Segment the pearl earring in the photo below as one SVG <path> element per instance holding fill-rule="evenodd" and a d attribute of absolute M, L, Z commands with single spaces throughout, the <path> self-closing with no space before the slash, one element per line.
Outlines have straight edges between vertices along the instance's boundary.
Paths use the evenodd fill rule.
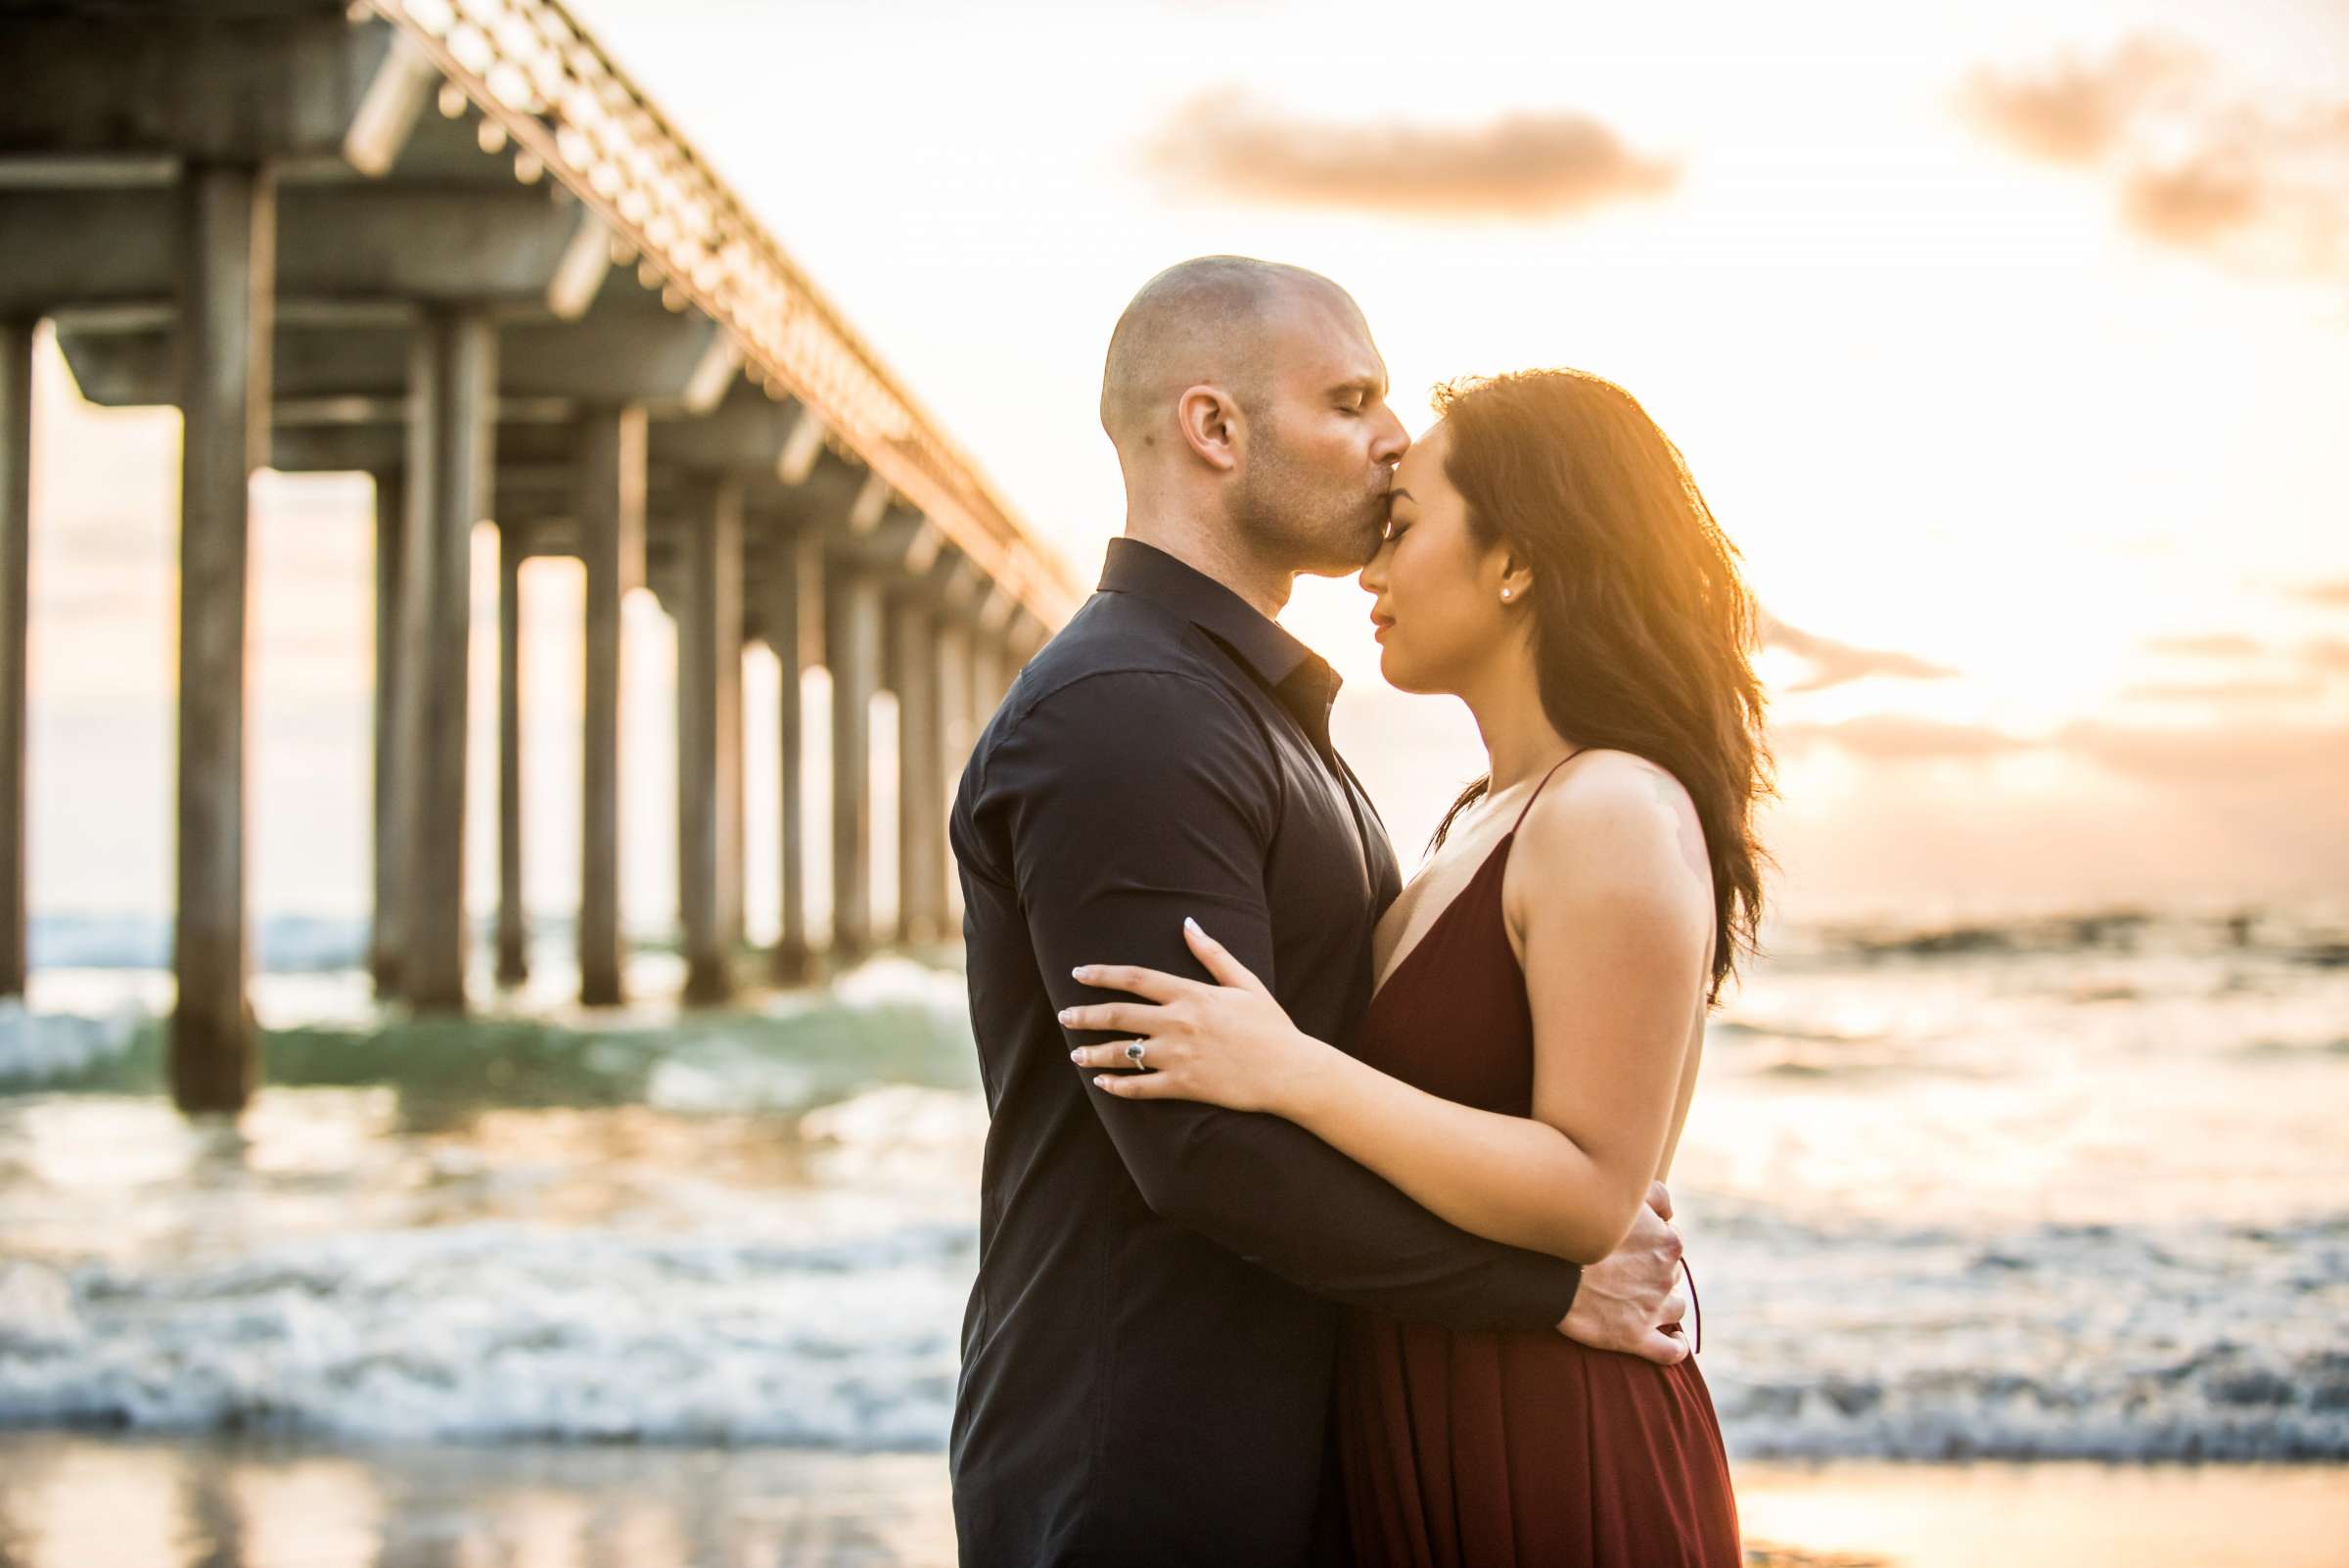
<path fill-rule="evenodd" d="M 1503 601 L 1507 601 L 1511 598 L 1513 590 L 1504 587 L 1501 591 L 1500 596 Z"/>

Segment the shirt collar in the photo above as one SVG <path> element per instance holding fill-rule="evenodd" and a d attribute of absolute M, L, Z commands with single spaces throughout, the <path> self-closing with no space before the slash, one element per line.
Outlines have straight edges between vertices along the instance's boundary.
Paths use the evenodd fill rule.
<path fill-rule="evenodd" d="M 1327 717 L 1342 679 L 1327 663 L 1230 588 L 1164 550 L 1122 534 L 1110 539 L 1098 587 L 1103 591 L 1133 593 L 1184 617 L 1225 646 L 1257 674 L 1324 746 L 1327 741 Z"/>

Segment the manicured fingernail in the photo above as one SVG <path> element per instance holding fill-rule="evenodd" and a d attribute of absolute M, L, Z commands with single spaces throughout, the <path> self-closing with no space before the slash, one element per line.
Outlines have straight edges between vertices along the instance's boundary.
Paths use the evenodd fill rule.
<path fill-rule="evenodd" d="M 1079 965 L 1072 969 L 1072 977 L 1082 981 L 1086 980 L 1092 967 L 1088 965 Z"/>
<path fill-rule="evenodd" d="M 1188 930 L 1204 934 L 1202 929 L 1194 918 L 1186 916 L 1184 920 L 1184 925 Z"/>
<path fill-rule="evenodd" d="M 1108 1075 L 1098 1075 L 1093 1080 L 1095 1086 L 1107 1087 L 1109 1081 Z"/>
<path fill-rule="evenodd" d="M 1082 1062 L 1083 1051 L 1083 1047 L 1080 1047 L 1071 1050 L 1069 1054 L 1072 1060 Z"/>
<path fill-rule="evenodd" d="M 1057 1016 L 1059 1021 L 1063 1023 L 1068 1023 L 1075 1011 L 1075 1007 L 1060 1009 Z"/>

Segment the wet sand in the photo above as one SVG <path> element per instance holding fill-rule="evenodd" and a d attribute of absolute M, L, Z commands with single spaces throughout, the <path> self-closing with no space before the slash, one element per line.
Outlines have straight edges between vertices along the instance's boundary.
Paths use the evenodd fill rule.
<path fill-rule="evenodd" d="M 2119 1465 L 2083 1461 L 1950 1464 L 1841 1461 L 1816 1466 L 1745 1464 L 1734 1468 L 1749 1563 L 1834 1565 L 1839 1568 L 2012 1568 L 2024 1564 L 2089 1568 L 2334 1568 L 2349 1561 L 2349 1471 L 2326 1465 Z"/>
<path fill-rule="evenodd" d="M 24 1431 L 0 1434 L 0 1564 L 8 1568 L 950 1568 L 955 1555 L 942 1454 L 621 1446 L 332 1446 L 259 1439 L 187 1440 Z M 1750 1563 L 1777 1568 L 1966 1568 L 2045 1563 L 2090 1568 L 2331 1568 L 2349 1559 L 2349 1479 L 2338 1466 L 2010 1464 L 1929 1465 L 1866 1461 L 1802 1466 L 1750 1463 L 1736 1468 Z"/>

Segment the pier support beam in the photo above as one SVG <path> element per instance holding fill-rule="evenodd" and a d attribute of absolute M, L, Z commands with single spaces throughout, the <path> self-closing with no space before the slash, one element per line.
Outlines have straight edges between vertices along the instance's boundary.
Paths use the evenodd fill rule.
<path fill-rule="evenodd" d="M 970 755 L 977 731 L 972 715 L 970 694 L 970 645 L 968 629 L 949 613 L 938 617 L 934 640 L 935 668 L 932 690 L 938 708 L 941 751 L 938 809 L 940 815 L 939 848 L 943 888 L 942 938 L 957 932 L 962 912 L 959 882 L 954 873 L 944 825 L 950 813 L 952 795 Z"/>
<path fill-rule="evenodd" d="M 781 910 L 779 938 L 770 955 L 770 978 L 776 985 L 797 986 L 812 979 L 806 853 L 811 836 L 804 771 L 806 722 L 802 694 L 803 676 L 825 659 L 825 575 L 822 536 L 809 529 L 775 541 L 778 555 L 765 621 L 770 646 L 779 663 L 780 869 Z"/>
<path fill-rule="evenodd" d="M 641 407 L 599 407 L 580 417 L 577 433 L 579 544 L 585 570 L 581 902 L 577 922 L 581 1003 L 612 1006 L 623 1000 L 619 896 L 619 711 L 622 641 L 621 598 L 645 580 L 646 417 Z"/>
<path fill-rule="evenodd" d="M 268 170 L 251 165 L 196 163 L 181 175 L 178 234 L 179 403 L 183 411 L 174 941 L 176 998 L 169 1031 L 168 1076 L 175 1103 L 184 1113 L 238 1112 L 251 1094 L 255 1075 L 254 1028 L 247 993 L 250 958 L 246 897 L 245 726 L 250 479 L 266 439 L 275 247 L 275 188 Z"/>
<path fill-rule="evenodd" d="M 943 798 L 944 726 L 939 684 L 938 644 L 934 615 L 926 604 L 903 598 L 892 607 L 889 683 L 898 698 L 899 717 L 898 857 L 898 940 L 908 945 L 938 941 L 943 926 L 944 827 Z"/>
<path fill-rule="evenodd" d="M 0 321 L 0 996 L 23 996 L 27 979 L 26 807 L 26 717 L 28 695 L 28 604 L 31 362 L 34 323 L 30 318 Z"/>
<path fill-rule="evenodd" d="M 368 964 L 375 994 L 384 999 L 399 994 L 405 931 L 400 892 L 408 857 L 407 813 L 401 792 L 398 761 L 406 731 L 400 718 L 401 595 L 403 549 L 407 524 L 406 481 L 401 470 L 385 470 L 374 474 L 375 634 L 373 739 L 373 884 Z"/>
<path fill-rule="evenodd" d="M 472 529 L 486 515 L 493 455 L 497 336 L 488 316 L 475 309 L 434 309 L 418 319 L 412 348 L 409 487 L 410 527 L 404 559 L 402 666 L 416 675 L 402 697 L 414 696 L 409 765 L 401 770 L 410 817 L 407 883 L 402 890 L 407 938 L 400 990 L 413 1010 L 462 1013 L 469 944 L 464 884 Z"/>
<path fill-rule="evenodd" d="M 721 743 L 720 802 L 724 807 L 720 843 L 731 847 L 721 852 L 719 882 L 721 936 L 730 960 L 747 943 L 746 908 L 748 869 L 746 854 L 747 784 L 744 734 L 745 719 L 742 662 L 747 644 L 743 582 L 738 569 L 733 590 L 737 611 L 730 656 L 723 669 L 734 695 L 719 707 Z"/>
<path fill-rule="evenodd" d="M 871 953 L 874 936 L 871 905 L 873 814 L 870 788 L 871 728 L 869 704 L 878 690 L 883 634 L 882 585 L 870 573 L 850 569 L 839 574 L 827 614 L 826 663 L 832 678 L 833 956 L 843 968 Z"/>
<path fill-rule="evenodd" d="M 735 994 L 731 961 L 740 939 L 741 827 L 741 699 L 743 498 L 740 481 L 721 480 L 697 495 L 684 527 L 683 595 L 677 619 L 678 829 L 680 920 L 687 967 L 683 1000 L 695 1005 L 724 1002 Z"/>
<path fill-rule="evenodd" d="M 519 986 L 528 976 L 528 932 L 523 891 L 522 733 L 521 714 L 519 572 L 524 556 L 521 528 L 501 522 L 497 529 L 499 563 L 499 775 L 498 829 L 499 895 L 495 936 L 495 982 L 502 987 Z"/>
<path fill-rule="evenodd" d="M 983 627 L 976 627 L 971 634 L 970 698 L 974 738 L 991 717 L 1009 687 L 1007 657 L 997 636 Z"/>

